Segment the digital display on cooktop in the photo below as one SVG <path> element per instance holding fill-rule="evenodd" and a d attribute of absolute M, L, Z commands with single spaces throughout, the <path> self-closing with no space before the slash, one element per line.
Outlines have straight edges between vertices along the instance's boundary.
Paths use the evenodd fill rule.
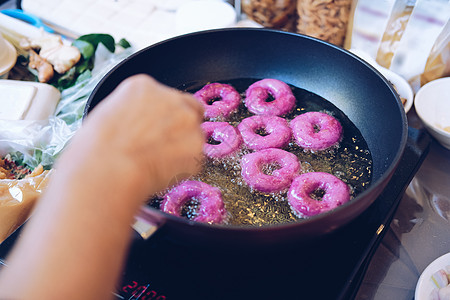
<path fill-rule="evenodd" d="M 132 280 L 131 281 L 125 282 L 116 293 L 113 293 L 118 299 L 137 300 L 137 299 L 142 300 L 164 300 L 168 299 L 166 296 L 153 289 L 151 283 L 145 283 Z"/>

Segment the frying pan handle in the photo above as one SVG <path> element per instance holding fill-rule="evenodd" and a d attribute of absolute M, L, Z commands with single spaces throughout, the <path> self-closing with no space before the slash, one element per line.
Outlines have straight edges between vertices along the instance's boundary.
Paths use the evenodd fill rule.
<path fill-rule="evenodd" d="M 155 216 L 147 207 L 143 206 L 139 211 L 139 213 L 135 216 L 135 220 L 133 224 L 132 223 L 132 228 L 145 240 L 149 239 L 163 224 L 164 220 Z"/>
<path fill-rule="evenodd" d="M 132 228 L 145 240 L 146 240 L 156 232 L 156 231 L 159 227 L 144 220 L 136 218 L 135 222 L 132 224 Z"/>

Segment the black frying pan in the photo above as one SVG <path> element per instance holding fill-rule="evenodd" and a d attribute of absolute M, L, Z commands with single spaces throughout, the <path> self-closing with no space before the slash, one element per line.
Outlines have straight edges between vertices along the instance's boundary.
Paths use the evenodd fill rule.
<path fill-rule="evenodd" d="M 241 244 L 254 245 L 269 244 L 320 236 L 336 229 L 347 223 L 361 213 L 376 199 L 390 179 L 401 157 L 406 144 L 407 134 L 407 121 L 401 102 L 389 82 L 372 67 L 354 55 L 338 47 L 313 38 L 296 34 L 266 29 L 248 29 L 236 28 L 201 32 L 174 38 L 146 48 L 131 56 L 119 64 L 102 79 L 92 93 L 85 110 L 86 115 L 123 80 L 132 75 L 140 73 L 147 73 L 166 85 L 174 87 L 181 87 L 186 83 L 230 80 L 238 78 L 276 78 L 294 86 L 308 90 L 325 98 L 341 109 L 358 128 L 367 142 L 373 158 L 373 178 L 369 188 L 348 203 L 328 213 L 295 223 L 259 227 L 210 225 L 198 223 L 166 214 L 149 207 L 142 209 L 139 219 L 157 226 L 163 234 L 181 241 L 196 242 L 212 245 L 232 245 Z"/>

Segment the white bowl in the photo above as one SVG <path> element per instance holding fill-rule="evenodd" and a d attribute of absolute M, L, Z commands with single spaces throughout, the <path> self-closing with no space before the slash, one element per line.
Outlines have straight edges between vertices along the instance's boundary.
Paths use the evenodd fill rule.
<path fill-rule="evenodd" d="M 414 99 L 413 91 L 409 83 L 403 77 L 392 71 L 379 65 L 370 55 L 363 51 L 358 49 L 350 49 L 350 51 L 358 56 L 374 67 L 376 69 L 392 84 L 400 97 L 404 99 L 405 102 L 403 104 L 405 112 L 407 114 L 413 104 L 413 97 Z"/>
<path fill-rule="evenodd" d="M 422 121 L 425 127 L 436 140 L 442 144 L 445 148 L 450 149 L 450 77 L 445 77 L 429 82 L 420 88 L 415 97 L 414 103 L 417 114 Z"/>
<path fill-rule="evenodd" d="M 446 265 L 450 265 L 450 253 L 446 253 L 448 254 L 443 255 L 435 260 L 429 265 L 426 268 L 422 273 L 416 285 L 415 296 L 415 300 L 427 300 L 431 299 L 430 296 L 434 288 L 436 288 L 435 284 L 432 282 L 431 278 L 433 274 L 441 269 L 445 269 Z"/>
<path fill-rule="evenodd" d="M 404 99 L 403 105 L 406 113 L 410 110 L 413 104 L 413 100 L 414 98 L 412 89 L 408 82 L 402 77 L 396 73 L 395 73 L 390 70 L 380 66 L 379 65 L 378 69 L 383 76 L 392 84 L 400 97 Z"/>

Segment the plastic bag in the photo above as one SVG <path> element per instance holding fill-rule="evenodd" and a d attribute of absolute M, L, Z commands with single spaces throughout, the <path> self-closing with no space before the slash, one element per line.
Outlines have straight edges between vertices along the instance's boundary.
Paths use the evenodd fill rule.
<path fill-rule="evenodd" d="M 14 162 L 32 169 L 42 164 L 42 173 L 33 174 L 22 179 L 0 179 L 0 243 L 11 234 L 29 218 L 36 202 L 45 187 L 50 176 L 54 171 L 52 167 L 56 159 L 81 125 L 85 106 L 91 92 L 104 75 L 120 61 L 131 54 L 133 50 L 129 48 L 120 53 L 111 53 L 100 43 L 95 54 L 95 65 L 91 73 L 91 77 L 82 79 L 72 87 L 62 91 L 60 100 L 56 108 L 55 115 L 44 121 L 18 120 L 0 120 L 0 158 L 9 154 Z"/>
<path fill-rule="evenodd" d="M 421 86 L 431 81 L 441 77 L 450 76 L 450 20 L 441 33 L 438 37 L 434 46 L 433 47 L 427 60 L 424 72 L 420 75 L 420 79 L 416 77 L 412 80 L 419 81 Z"/>
<path fill-rule="evenodd" d="M 450 11 L 450 1 L 446 0 L 384 0 L 380 1 L 364 0 L 358 0 L 355 10 L 351 33 L 346 42 L 346 47 L 365 51 L 381 65 L 400 75 L 408 81 L 416 92 L 422 85 L 430 80 L 448 75 L 449 54 L 448 39 Z"/>
<path fill-rule="evenodd" d="M 81 81 L 69 88 L 62 91 L 60 100 L 56 108 L 55 115 L 44 121 L 16 120 L 0 120 L 0 156 L 2 157 L 9 153 L 17 160 L 33 169 L 40 164 L 47 169 L 51 168 L 55 160 L 81 125 L 84 109 L 90 94 L 97 84 L 106 73 L 119 62 L 132 53 L 131 47 L 118 54 L 111 53 L 100 43 L 96 51 L 95 65 L 91 73 L 92 76 Z"/>
<path fill-rule="evenodd" d="M 7 154 L 11 154 L 15 161 L 19 161 L 32 169 L 41 164 L 46 168 L 51 168 L 55 159 L 68 141 L 74 133 L 63 120 L 54 116 L 45 121 L 12 120 L 0 120 L 0 156 L 3 157 Z"/>

